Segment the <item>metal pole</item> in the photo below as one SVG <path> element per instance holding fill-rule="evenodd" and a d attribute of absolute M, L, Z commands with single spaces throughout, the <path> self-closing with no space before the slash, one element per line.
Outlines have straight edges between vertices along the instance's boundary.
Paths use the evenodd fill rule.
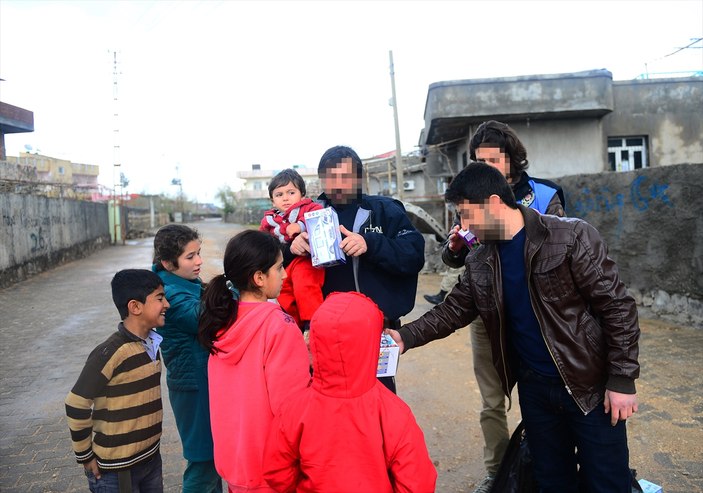
<path fill-rule="evenodd" d="M 403 177 L 402 160 L 399 129 L 397 103 L 395 84 L 393 56 L 392 50 L 389 51 L 390 65 L 390 71 L 392 91 L 392 95 L 395 129 L 396 151 L 395 159 L 396 165 L 397 196 L 399 200 L 403 201 Z"/>

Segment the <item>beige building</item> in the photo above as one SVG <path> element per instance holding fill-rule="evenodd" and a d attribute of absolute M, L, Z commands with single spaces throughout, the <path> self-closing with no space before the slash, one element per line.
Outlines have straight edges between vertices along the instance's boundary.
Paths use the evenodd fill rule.
<path fill-rule="evenodd" d="M 72 163 L 71 161 L 38 154 L 23 152 L 18 157 L 8 156 L 6 161 L 11 165 L 15 165 L 19 176 L 35 176 L 38 184 L 44 186 L 46 194 L 74 198 L 89 198 L 94 194 L 99 194 L 100 188 L 98 184 L 99 166 L 79 163 Z"/>

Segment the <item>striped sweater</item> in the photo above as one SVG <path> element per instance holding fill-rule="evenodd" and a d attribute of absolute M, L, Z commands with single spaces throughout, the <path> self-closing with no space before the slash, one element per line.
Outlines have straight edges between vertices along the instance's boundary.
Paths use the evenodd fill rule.
<path fill-rule="evenodd" d="M 98 466 L 103 470 L 118 470 L 127 469 L 158 454 L 162 428 L 162 406 L 160 385 L 161 369 L 160 354 L 154 362 L 146 351 L 141 339 L 130 332 L 120 323 L 117 331 L 92 351 L 76 383 L 65 401 L 73 448 L 78 463 L 86 463 L 97 457 Z"/>

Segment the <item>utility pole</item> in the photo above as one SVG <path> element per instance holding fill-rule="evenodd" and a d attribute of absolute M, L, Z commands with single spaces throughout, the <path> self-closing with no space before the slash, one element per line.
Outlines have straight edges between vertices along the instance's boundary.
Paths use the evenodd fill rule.
<path fill-rule="evenodd" d="M 397 192 L 398 200 L 403 201 L 403 184 L 404 182 L 403 177 L 402 160 L 399 129 L 397 103 L 394 73 L 393 53 L 391 49 L 389 52 L 390 64 L 390 72 L 392 91 L 392 103 L 394 115 L 396 150 L 395 160 L 396 164 L 396 172 Z M 389 189 L 391 185 L 389 181 Z"/>
<path fill-rule="evenodd" d="M 118 184 L 122 186 L 122 173 L 119 173 L 121 167 L 120 156 L 119 133 L 118 100 L 118 74 L 119 76 L 117 57 L 117 52 L 113 50 L 113 107 L 114 111 L 113 116 L 114 127 L 113 132 L 113 235 L 113 243 L 117 243 L 118 236 L 122 238 L 123 245 L 125 240 L 121 225 L 121 211 L 118 206 L 117 191 Z"/>

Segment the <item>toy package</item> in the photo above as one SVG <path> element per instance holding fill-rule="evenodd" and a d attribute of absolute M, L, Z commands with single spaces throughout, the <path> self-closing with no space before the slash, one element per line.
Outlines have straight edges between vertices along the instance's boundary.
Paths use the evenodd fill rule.
<path fill-rule="evenodd" d="M 339 230 L 339 223 L 337 213 L 330 207 L 304 213 L 310 249 L 311 260 L 314 267 L 328 267 L 340 264 L 346 263 L 346 257 L 340 246 L 342 239 Z"/>
<path fill-rule="evenodd" d="M 388 377 L 396 375 L 400 349 L 396 342 L 388 334 L 383 334 L 381 340 L 378 364 L 377 369 L 377 377 Z"/>

